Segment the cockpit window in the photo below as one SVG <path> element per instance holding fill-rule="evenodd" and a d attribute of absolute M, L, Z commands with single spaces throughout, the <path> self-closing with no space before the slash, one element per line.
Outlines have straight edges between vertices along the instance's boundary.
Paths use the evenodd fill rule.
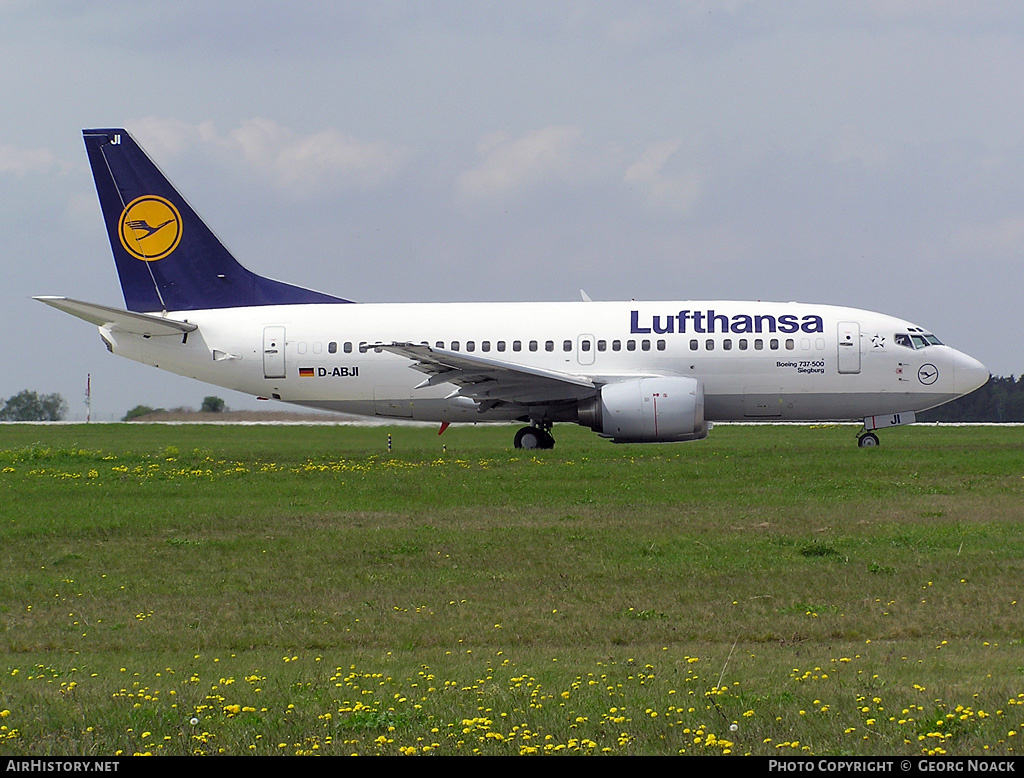
<path fill-rule="evenodd" d="M 893 335 L 894 344 L 913 349 L 921 349 L 931 345 L 942 345 L 941 341 L 935 336 L 931 334 L 921 332 L 921 334 L 915 333 L 911 334 L 905 333 L 897 333 Z"/>

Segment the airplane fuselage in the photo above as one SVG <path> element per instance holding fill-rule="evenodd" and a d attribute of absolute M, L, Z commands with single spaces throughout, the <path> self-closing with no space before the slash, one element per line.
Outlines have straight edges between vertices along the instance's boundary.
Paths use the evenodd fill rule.
<path fill-rule="evenodd" d="M 529 400 L 481 407 L 447 382 L 415 389 L 424 379 L 407 358 L 384 350 L 378 344 L 404 342 L 586 378 L 599 386 L 644 376 L 687 376 L 703 382 L 705 420 L 840 420 L 926 409 L 948 401 L 983 383 L 988 374 L 980 363 L 950 347 L 910 338 L 924 330 L 898 318 L 856 309 L 811 304 L 721 301 L 671 302 L 631 302 L 390 304 L 302 304 L 169 312 L 167 317 L 199 325 L 195 333 L 146 337 L 106 327 L 102 334 L 114 353 L 212 384 L 294 404 L 362 415 L 434 421 L 509 421 L 531 417 Z"/>

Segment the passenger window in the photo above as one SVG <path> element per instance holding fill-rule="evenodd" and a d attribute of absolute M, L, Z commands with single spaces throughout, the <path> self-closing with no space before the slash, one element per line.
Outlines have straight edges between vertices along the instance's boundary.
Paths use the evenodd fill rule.
<path fill-rule="evenodd" d="M 607 340 L 597 340 L 597 350 L 604 353 L 607 349 Z"/>
<path fill-rule="evenodd" d="M 572 349 L 572 340 L 563 340 L 563 352 L 570 352 Z"/>
<path fill-rule="evenodd" d="M 723 349 L 728 351 L 732 349 L 732 340 L 728 338 L 726 338 L 723 342 Z"/>
<path fill-rule="evenodd" d="M 748 343 L 747 339 L 743 338 L 738 341 L 738 349 L 744 351 L 748 349 Z"/>
<path fill-rule="evenodd" d="M 475 351 L 475 341 L 467 341 L 466 344 L 466 348 L 467 352 L 471 352 Z"/>
<path fill-rule="evenodd" d="M 591 352 L 591 342 L 588 340 L 582 340 L 581 343 L 581 351 L 586 352 Z"/>
<path fill-rule="evenodd" d="M 691 339 L 689 345 L 691 351 L 697 351 L 699 347 L 699 343 L 697 339 Z"/>
<path fill-rule="evenodd" d="M 631 339 L 626 341 L 626 350 L 631 352 L 636 350 L 636 344 L 635 340 Z"/>
<path fill-rule="evenodd" d="M 793 350 L 795 347 L 795 343 L 794 339 L 787 339 L 786 342 L 786 349 L 789 350 Z"/>
<path fill-rule="evenodd" d="M 779 350 L 779 340 L 775 338 L 771 338 L 769 342 L 769 348 L 772 350 Z"/>
<path fill-rule="evenodd" d="M 337 353 L 337 342 L 328 342 L 328 352 L 332 354 Z"/>
<path fill-rule="evenodd" d="M 522 347 L 521 341 L 517 340 L 515 340 L 512 344 L 512 350 L 515 352 L 520 352 L 521 350 L 521 345 Z"/>
<path fill-rule="evenodd" d="M 534 352 L 538 351 L 538 342 L 532 339 L 529 343 L 529 351 Z"/>
<path fill-rule="evenodd" d="M 490 350 L 490 345 L 491 345 L 489 341 L 483 341 L 481 344 L 481 350 L 484 352 L 489 352 Z"/>
<path fill-rule="evenodd" d="M 665 351 L 667 347 L 667 342 L 663 339 L 659 339 L 656 345 L 658 351 Z"/>
<path fill-rule="evenodd" d="M 451 348 L 452 351 L 459 351 L 460 349 L 460 345 L 459 341 L 452 341 Z"/>
<path fill-rule="evenodd" d="M 612 343 L 612 351 L 616 351 L 616 352 L 621 350 L 621 341 L 619 340 L 613 340 Z"/>
<path fill-rule="evenodd" d="M 707 339 L 705 345 L 707 351 L 713 351 L 715 347 L 715 341 L 712 339 Z"/>
<path fill-rule="evenodd" d="M 345 342 L 343 348 L 344 352 L 347 353 L 352 353 L 353 347 L 353 346 L 352 342 Z"/>
<path fill-rule="evenodd" d="M 764 344 L 762 339 L 759 338 L 754 340 L 754 350 L 763 350 Z"/>
<path fill-rule="evenodd" d="M 498 341 L 496 345 L 496 348 L 498 352 L 504 352 L 506 349 L 506 345 L 505 341 Z"/>
<path fill-rule="evenodd" d="M 548 352 L 553 352 L 554 350 L 554 342 L 550 340 L 549 340 L 545 342 L 545 350 Z"/>

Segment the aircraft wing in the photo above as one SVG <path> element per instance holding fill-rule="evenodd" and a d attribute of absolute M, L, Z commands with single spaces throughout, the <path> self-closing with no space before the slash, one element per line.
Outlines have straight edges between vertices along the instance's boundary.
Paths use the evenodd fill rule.
<path fill-rule="evenodd" d="M 581 376 L 517 364 L 501 360 L 410 343 L 392 343 L 373 346 L 413 360 L 412 367 L 429 376 L 414 388 L 422 388 L 447 383 L 458 386 L 457 395 L 471 398 L 483 404 L 493 405 L 502 402 L 525 404 L 551 403 L 578 400 L 593 396 L 599 388 L 591 379 Z"/>
<path fill-rule="evenodd" d="M 100 327 L 107 327 L 113 331 L 121 331 L 146 336 L 181 335 L 198 329 L 197 325 L 187 322 L 169 319 L 159 315 L 132 312 L 58 296 L 41 296 L 32 298 Z"/>

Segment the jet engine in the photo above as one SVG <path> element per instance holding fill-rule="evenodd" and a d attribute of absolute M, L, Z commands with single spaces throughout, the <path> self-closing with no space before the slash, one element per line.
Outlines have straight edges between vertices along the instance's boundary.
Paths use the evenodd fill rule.
<path fill-rule="evenodd" d="M 702 383 L 694 378 L 664 376 L 627 380 L 602 386 L 597 396 L 580 402 L 578 408 L 578 423 L 617 443 L 638 442 L 672 442 L 702 439 L 707 436 L 708 428 L 704 418 L 704 388 Z"/>

